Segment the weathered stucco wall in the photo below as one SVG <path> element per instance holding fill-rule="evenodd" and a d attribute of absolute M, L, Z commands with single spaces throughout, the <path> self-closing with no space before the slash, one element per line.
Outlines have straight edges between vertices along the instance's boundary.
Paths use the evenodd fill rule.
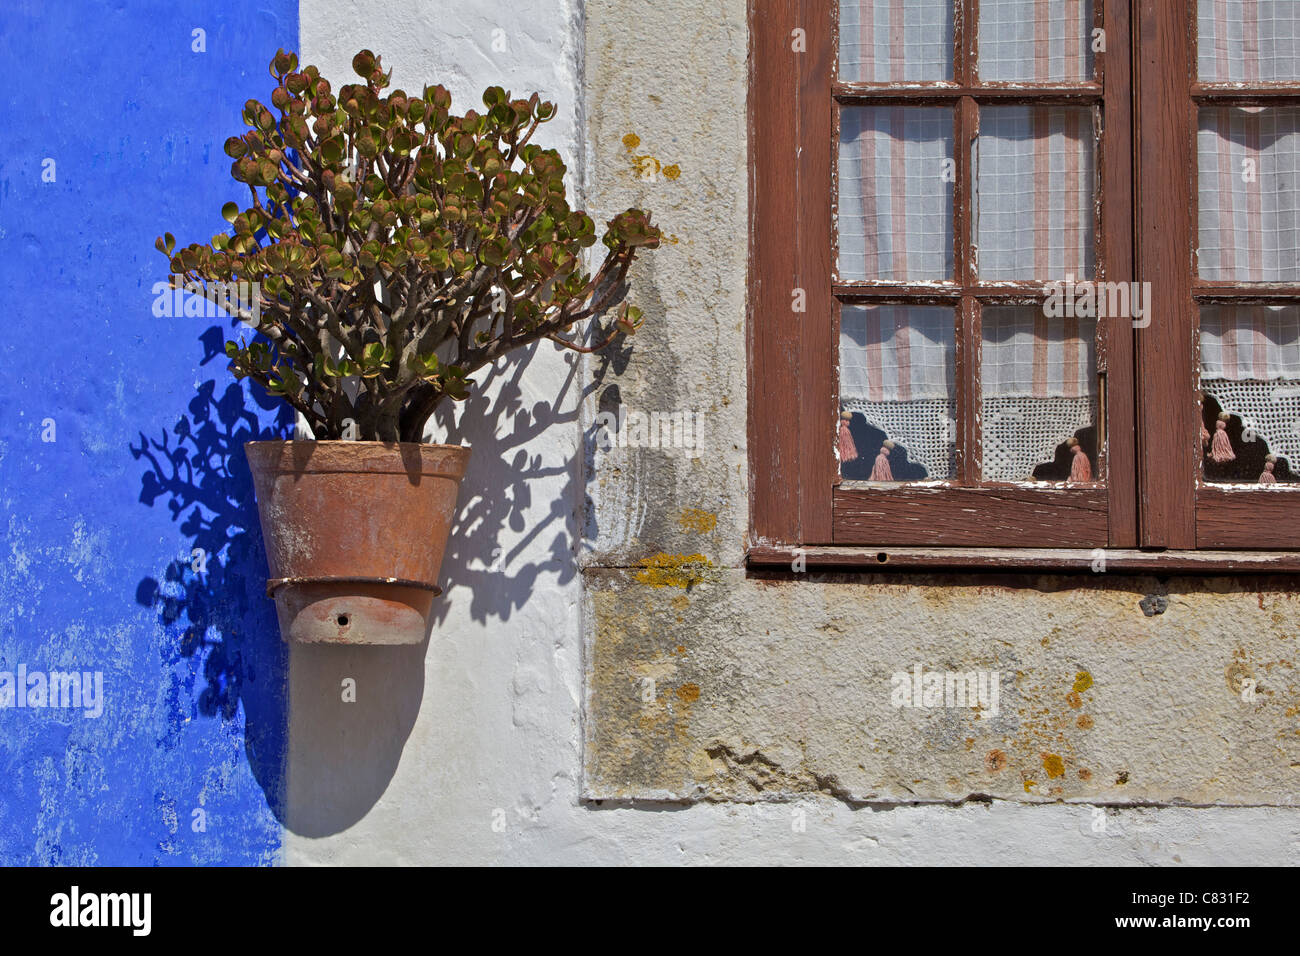
<path fill-rule="evenodd" d="M 1300 686 L 1295 670 L 1300 604 L 1293 594 L 1223 581 L 1170 581 L 1167 612 L 1148 618 L 1138 604 L 1149 593 L 1166 592 L 1155 580 L 823 578 L 753 581 L 730 568 L 686 591 L 644 584 L 626 571 L 602 572 L 591 580 L 592 650 L 587 790 L 595 797 L 766 799 L 819 790 L 852 802 L 953 800 L 982 795 L 1029 801 L 1064 799 L 1106 803 L 1295 804 L 1300 761 L 1297 709 Z M 895 707 L 891 674 L 912 671 L 918 663 L 927 671 L 998 672 L 999 699 L 981 712 L 967 707 Z M 1242 700 L 1242 677 L 1256 680 L 1253 700 Z M 643 700 L 644 677 L 656 679 L 654 699 Z"/>
<path fill-rule="evenodd" d="M 754 580 L 740 567 L 747 513 L 744 434 L 746 381 L 744 330 L 746 152 L 745 129 L 746 29 L 744 0 L 709 5 L 592 0 L 586 5 L 590 204 L 607 210 L 632 202 L 651 208 L 672 240 L 635 273 L 634 297 L 651 311 L 626 371 L 595 392 L 593 406 L 699 410 L 706 421 L 704 446 L 697 450 L 622 447 L 596 456 L 590 476 L 595 550 L 584 559 L 589 663 L 585 793 L 595 798 L 753 800 L 820 790 L 855 801 L 959 800 L 973 794 L 1018 800 L 1294 804 L 1300 776 L 1300 679 L 1295 670 L 1299 603 L 1286 582 L 1237 579 L 1160 581 L 1102 575 L 1058 578 L 777 576 Z M 1000 673 L 1000 712 L 891 706 L 892 673 L 928 670 Z M 1149 617 L 1140 605 L 1147 594 L 1168 592 L 1168 610 Z M 677 166 L 671 179 L 646 166 L 643 155 Z M 1257 681 L 1253 700 L 1243 700 L 1242 677 Z M 665 567 L 636 568 L 657 553 Z"/>
<path fill-rule="evenodd" d="M 1291 809 L 1297 761 L 1296 598 L 1277 585 L 1256 594 L 1230 582 L 1167 582 L 1168 610 L 1148 618 L 1138 602 L 1162 586 L 1144 578 L 748 578 L 742 568 L 747 492 L 745 449 L 746 24 L 744 0 L 398 2 L 383 10 L 341 0 L 302 0 L 302 53 L 333 76 L 363 44 L 383 53 L 403 84 L 447 79 L 461 107 L 489 83 L 543 91 L 562 107 L 545 140 L 573 158 L 582 203 L 599 219 L 634 203 L 652 209 L 670 241 L 635 268 L 634 296 L 650 320 L 625 351 L 575 367 L 546 347 L 498 378 L 449 435 L 473 443 L 474 459 L 444 575 L 443 615 L 423 648 L 292 649 L 286 859 L 292 863 L 484 862 L 539 863 L 1283 863 L 1300 850 L 1300 815 Z M 1000 670 L 1000 713 L 891 708 L 889 674 L 921 664 L 928 669 Z M 602 449 L 607 423 L 620 412 L 691 414 L 690 447 Z M 1231 686 L 1244 674 L 1259 681 L 1250 704 Z M 356 679 L 357 704 L 341 702 L 340 682 Z M 1200 809 L 1162 804 L 1218 802 L 1253 806 Z M 1057 799 L 1155 806 L 1104 807 Z M 533 408 L 561 394 L 553 413 Z"/>

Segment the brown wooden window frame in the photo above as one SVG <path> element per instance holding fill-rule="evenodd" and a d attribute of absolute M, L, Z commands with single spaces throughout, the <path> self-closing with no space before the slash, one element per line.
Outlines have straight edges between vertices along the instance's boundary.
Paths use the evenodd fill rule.
<path fill-rule="evenodd" d="M 1300 500 L 1293 497 L 1297 489 L 1227 488 L 1204 482 L 1198 441 L 1199 373 L 1195 339 L 1201 303 L 1300 303 L 1300 284 L 1213 282 L 1194 277 L 1194 247 L 1198 231 L 1197 136 L 1199 108 L 1204 105 L 1300 105 L 1300 84 L 1201 83 L 1197 78 L 1197 20 L 1194 0 L 1142 0 L 1138 27 L 1144 40 L 1137 66 L 1139 87 L 1137 114 L 1143 132 L 1138 157 L 1139 210 L 1138 227 L 1139 270 L 1152 281 L 1152 301 L 1172 303 L 1178 321 L 1160 322 L 1158 312 L 1139 338 L 1139 424 L 1146 467 L 1141 480 L 1141 535 L 1144 543 L 1175 549 L 1295 549 L 1300 546 Z"/>
<path fill-rule="evenodd" d="M 1300 287 L 1194 281 L 1197 107 L 1203 102 L 1300 102 L 1300 87 L 1197 83 L 1195 0 L 1094 0 L 1095 26 L 1105 30 L 1108 51 L 1096 56 L 1093 81 L 1050 84 L 979 82 L 975 73 L 978 0 L 955 0 L 953 81 L 927 83 L 837 83 L 836 0 L 750 0 L 750 190 L 749 365 L 750 563 L 785 564 L 794 553 L 833 566 L 964 567 L 1095 570 L 1098 548 L 1112 568 L 1300 571 L 1300 491 L 1210 487 L 1201 480 L 1195 306 L 1202 301 L 1298 301 Z M 979 283 L 970 271 L 972 147 L 978 104 L 1024 103 L 1088 105 L 1099 109 L 1097 281 L 1151 281 L 1152 321 L 1138 331 L 1122 316 L 1098 319 L 1098 369 L 1103 377 L 1098 468 L 1105 484 L 1077 486 L 978 483 L 979 304 L 1041 303 L 1047 282 Z M 959 473 L 943 486 L 840 487 L 832 427 L 838 413 L 838 302 L 943 303 L 958 309 L 956 360 Z M 952 106 L 955 132 L 954 279 L 938 292 L 933 283 L 835 281 L 832 190 L 840 106 L 864 103 Z M 802 289 L 804 312 L 791 309 L 795 289 Z"/>

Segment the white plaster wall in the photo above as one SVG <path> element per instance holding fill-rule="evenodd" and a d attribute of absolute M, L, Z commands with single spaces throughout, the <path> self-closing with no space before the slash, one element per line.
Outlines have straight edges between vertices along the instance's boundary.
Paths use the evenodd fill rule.
<path fill-rule="evenodd" d="M 296 647 L 292 650 L 286 856 L 290 861 L 479 860 L 507 857 L 523 826 L 557 802 L 571 807 L 578 773 L 580 659 L 579 586 L 573 547 L 577 505 L 578 390 L 576 355 L 547 344 L 491 375 L 478 374 L 484 392 L 437 423 L 431 437 L 470 444 L 474 455 L 460 495 L 460 515 L 442 571 L 446 592 L 437 603 L 439 617 L 427 647 L 358 649 Z M 457 111 L 481 107 L 482 90 L 499 83 L 517 93 L 537 91 L 561 107 L 557 118 L 544 127 L 543 144 L 559 147 L 572 168 L 578 124 L 578 9 L 571 0 L 518 0 L 508 3 L 395 2 L 377 3 L 312 0 L 300 4 L 301 61 L 315 64 L 338 86 L 352 77 L 351 58 L 362 47 L 380 54 L 397 87 L 418 91 L 428 82 L 447 85 Z M 357 704 L 342 703 L 339 686 L 347 676 L 357 681 Z"/>
<path fill-rule="evenodd" d="M 576 555 L 583 499 L 580 477 L 579 377 L 567 357 L 547 348 L 490 381 L 486 400 L 477 401 L 436 437 L 471 443 L 475 455 L 461 495 L 461 521 L 442 572 L 449 589 L 439 603 L 443 613 L 426 647 L 356 649 L 294 647 L 291 656 L 290 745 L 284 859 L 289 864 L 486 863 L 1064 863 L 1281 863 L 1300 852 L 1299 815 L 1277 808 L 1103 810 L 1086 806 L 989 804 L 852 809 L 826 797 L 779 804 L 602 805 L 580 801 L 583 680 L 581 594 Z M 583 58 L 581 0 L 391 0 L 382 4 L 339 0 L 302 0 L 300 54 L 338 84 L 350 74 L 350 57 L 363 46 L 383 55 L 399 87 L 444 82 L 462 110 L 491 82 L 522 92 L 537 89 L 560 105 L 560 117 L 544 130 L 579 174 Z M 348 676 L 357 681 L 358 702 L 343 704 L 339 684 Z M 492 50 L 497 29 L 506 41 L 506 51 Z"/>

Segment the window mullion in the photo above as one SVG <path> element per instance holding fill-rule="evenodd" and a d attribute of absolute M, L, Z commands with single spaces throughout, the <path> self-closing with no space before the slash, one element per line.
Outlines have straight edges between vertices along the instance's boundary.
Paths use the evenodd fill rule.
<path fill-rule="evenodd" d="M 980 348 L 979 305 L 972 291 L 977 279 L 973 242 L 973 144 L 978 132 L 978 108 L 973 97 L 963 95 L 955 109 L 955 145 L 957 173 L 954 194 L 955 273 L 963 293 L 957 313 L 955 370 L 956 380 L 956 417 L 958 457 L 958 479 L 961 484 L 974 485 L 980 481 L 980 430 L 978 426 L 980 394 Z"/>
<path fill-rule="evenodd" d="M 1099 161 L 1101 207 L 1098 234 L 1100 242 L 1099 259 L 1104 280 L 1129 282 L 1136 279 L 1134 252 L 1134 92 L 1131 60 L 1129 54 L 1132 31 L 1131 5 L 1126 1 L 1105 3 L 1096 25 L 1102 29 L 1107 51 L 1096 56 L 1103 91 Z M 1138 545 L 1138 458 L 1135 413 L 1135 331 L 1131 318 L 1119 315 L 1100 322 L 1098 363 L 1100 396 L 1099 423 L 1104 423 L 1104 443 L 1098 442 L 1104 460 L 1098 462 L 1106 479 L 1109 497 L 1109 546 L 1119 549 Z"/>
<path fill-rule="evenodd" d="M 1151 322 L 1137 334 L 1137 418 L 1139 446 L 1139 545 L 1189 550 L 1196 547 L 1195 496 L 1198 443 L 1192 337 L 1191 260 L 1192 241 L 1189 190 L 1194 189 L 1190 89 L 1191 65 L 1188 24 L 1191 11 L 1189 0 L 1139 0 L 1135 108 L 1138 116 L 1137 247 L 1138 279 L 1150 282 Z"/>

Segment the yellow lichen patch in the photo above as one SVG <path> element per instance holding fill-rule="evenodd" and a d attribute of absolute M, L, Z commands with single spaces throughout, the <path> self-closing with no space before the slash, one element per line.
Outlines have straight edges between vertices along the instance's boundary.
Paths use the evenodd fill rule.
<path fill-rule="evenodd" d="M 1242 681 L 1254 677 L 1254 670 L 1249 661 L 1245 649 L 1239 649 L 1233 653 L 1234 659 L 1225 669 L 1225 680 L 1228 688 L 1234 696 L 1240 694 L 1244 685 Z"/>
<path fill-rule="evenodd" d="M 684 529 L 694 531 L 701 534 L 710 532 L 717 526 L 717 514 L 700 509 L 684 509 L 679 517 L 678 522 Z"/>
<path fill-rule="evenodd" d="M 1033 788 L 1037 786 L 1037 782 L 1033 780 L 1025 780 L 1023 786 L 1024 792 L 1031 793 Z"/>
<path fill-rule="evenodd" d="M 1063 759 L 1057 754 L 1053 753 L 1046 753 L 1042 755 L 1043 766 L 1050 779 L 1055 779 L 1063 776 L 1065 772 Z"/>
<path fill-rule="evenodd" d="M 651 557 L 638 560 L 642 570 L 635 573 L 635 579 L 640 583 L 656 588 L 673 587 L 686 589 L 705 580 L 705 572 L 714 566 L 703 554 L 681 555 L 672 555 L 661 552 Z"/>
<path fill-rule="evenodd" d="M 1094 681 L 1091 674 L 1086 671 L 1079 671 L 1076 675 L 1075 681 L 1072 690 L 1077 693 L 1083 693 L 1093 686 Z"/>
<path fill-rule="evenodd" d="M 649 154 L 639 154 L 635 152 L 643 142 L 636 133 L 628 133 L 622 137 L 621 141 L 632 161 L 636 178 L 653 182 L 661 176 L 668 181 L 674 181 L 680 178 L 682 170 L 679 164 L 675 163 L 664 165 L 656 156 Z"/>
<path fill-rule="evenodd" d="M 700 696 L 700 689 L 698 685 L 693 683 L 686 683 L 677 688 L 676 694 L 683 702 L 690 703 L 696 701 Z"/>
<path fill-rule="evenodd" d="M 658 159 L 651 155 L 634 155 L 633 160 L 639 178 L 643 179 L 652 180 L 661 173 L 662 167 Z"/>

